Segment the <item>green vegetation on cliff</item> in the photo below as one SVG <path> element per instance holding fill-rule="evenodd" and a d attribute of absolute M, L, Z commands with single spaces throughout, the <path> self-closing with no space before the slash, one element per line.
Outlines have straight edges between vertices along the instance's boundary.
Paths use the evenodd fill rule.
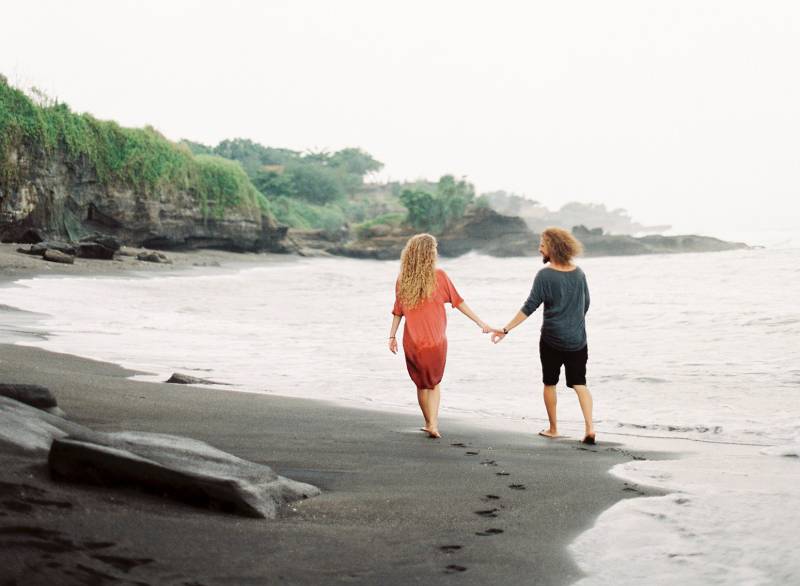
<path fill-rule="evenodd" d="M 463 216 L 468 206 L 473 203 L 475 196 L 474 186 L 464 180 L 456 180 L 452 175 L 444 175 L 432 189 L 430 184 L 421 184 L 403 189 L 398 196 L 408 211 L 408 221 L 414 229 L 439 234 L 454 222 Z"/>
<path fill-rule="evenodd" d="M 207 217 L 221 218 L 227 209 L 235 208 L 249 215 L 269 212 L 269 203 L 254 186 L 240 165 L 218 156 L 206 155 L 196 156 L 185 146 L 172 143 L 151 127 L 140 129 L 123 128 L 114 122 L 98 120 L 91 115 L 73 113 L 67 105 L 40 96 L 37 104 L 23 92 L 12 87 L 0 75 L 0 190 L 5 191 L 13 188 L 18 178 L 19 165 L 14 156 L 20 146 L 46 157 L 60 152 L 67 163 L 90 165 L 100 182 L 108 185 L 125 186 L 150 194 L 162 189 L 186 190 L 193 195 Z"/>
<path fill-rule="evenodd" d="M 247 139 L 238 138 L 225 140 L 213 147 L 185 140 L 183 144 L 196 154 L 211 154 L 239 162 L 258 190 L 265 197 L 278 220 L 292 227 L 304 229 L 322 229 L 329 232 L 339 231 L 348 223 L 363 221 L 369 214 L 364 205 L 356 203 L 359 193 L 364 189 L 364 177 L 381 169 L 383 165 L 369 154 L 357 148 L 347 148 L 333 153 L 321 152 L 302 153 L 287 149 L 267 147 Z"/>

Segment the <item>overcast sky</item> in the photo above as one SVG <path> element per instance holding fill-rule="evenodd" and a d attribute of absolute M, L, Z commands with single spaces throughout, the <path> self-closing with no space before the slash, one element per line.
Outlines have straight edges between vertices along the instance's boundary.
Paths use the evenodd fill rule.
<path fill-rule="evenodd" d="M 299 150 L 362 147 L 387 165 L 383 177 L 394 179 L 435 178 L 446 173 L 466 176 L 481 191 L 502 189 L 523 194 L 554 208 L 573 200 L 626 208 L 641 223 L 670 223 L 677 229 L 733 237 L 767 229 L 800 230 L 800 3 L 791 1 L 549 1 L 545 2 L 353 1 L 56 1 L 22 0 L 3 4 L 0 43 L 0 71 L 18 86 L 36 85 L 78 110 L 130 126 L 153 125 L 171 139 L 187 138 L 210 144 L 232 136 Z"/>

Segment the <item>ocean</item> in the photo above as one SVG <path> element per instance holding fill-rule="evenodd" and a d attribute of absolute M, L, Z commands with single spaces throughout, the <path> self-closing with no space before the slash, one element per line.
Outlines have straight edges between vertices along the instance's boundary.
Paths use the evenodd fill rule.
<path fill-rule="evenodd" d="M 622 444 L 618 449 L 655 450 L 661 458 L 630 461 L 611 470 L 633 491 L 644 485 L 660 489 L 666 496 L 627 499 L 608 510 L 570 546 L 573 556 L 588 576 L 580 584 L 800 584 L 796 529 L 800 524 L 800 290 L 800 248 L 784 247 L 713 253 L 579 259 L 592 291 L 587 323 L 589 346 L 588 383 L 594 398 L 598 441 Z M 233 384 L 239 390 L 328 400 L 353 407 L 417 413 L 416 396 L 401 354 L 392 356 L 387 346 L 397 262 L 323 258 L 269 263 L 259 267 L 202 269 L 166 275 L 26 279 L 0 290 L 0 304 L 38 313 L 36 321 L 24 327 L 32 336 L 16 342 L 112 362 L 147 373 L 141 380 L 164 380 L 174 371 Z M 449 355 L 442 391 L 441 429 L 446 438 L 448 418 L 467 419 L 477 424 L 533 434 L 547 425 L 541 393 L 538 341 L 541 309 L 496 346 L 458 311 L 448 310 Z M 487 322 L 501 328 L 523 304 L 541 262 L 537 257 L 500 259 L 472 254 L 440 262 L 468 304 Z M 562 380 L 558 388 L 560 432 L 579 439 L 583 427 L 578 402 Z"/>

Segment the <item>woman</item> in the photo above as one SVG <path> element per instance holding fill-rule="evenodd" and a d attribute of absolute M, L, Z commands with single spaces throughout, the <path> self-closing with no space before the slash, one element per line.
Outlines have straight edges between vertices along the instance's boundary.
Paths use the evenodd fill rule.
<path fill-rule="evenodd" d="M 436 268 L 437 254 L 437 240 L 429 234 L 418 234 L 409 239 L 402 253 L 400 273 L 396 285 L 396 296 L 389 339 L 389 350 L 396 354 L 398 349 L 396 335 L 401 319 L 406 318 L 403 336 L 403 346 L 409 375 L 416 385 L 418 401 L 425 421 L 423 430 L 432 438 L 441 438 L 438 428 L 438 414 L 440 399 L 440 383 L 444 373 L 447 351 L 446 327 L 447 323 L 444 303 L 449 303 L 477 324 L 485 334 L 492 330 L 465 303 L 444 271 Z"/>
<path fill-rule="evenodd" d="M 543 395 L 550 426 L 539 434 L 549 438 L 559 437 L 556 412 L 557 400 L 556 389 L 562 364 L 565 370 L 566 384 L 576 392 L 585 422 L 584 443 L 593 444 L 597 441 L 592 418 L 593 400 L 586 383 L 586 368 L 588 353 L 585 319 L 590 303 L 589 291 L 585 275 L 581 269 L 573 263 L 573 258 L 583 250 L 580 242 L 567 230 L 551 227 L 542 233 L 539 249 L 543 262 L 550 265 L 538 271 L 528 298 L 520 310 L 502 330 L 494 330 L 492 341 L 497 344 L 513 329 L 526 320 L 543 303 L 544 313 L 541 331 L 540 352 L 544 389 Z"/>

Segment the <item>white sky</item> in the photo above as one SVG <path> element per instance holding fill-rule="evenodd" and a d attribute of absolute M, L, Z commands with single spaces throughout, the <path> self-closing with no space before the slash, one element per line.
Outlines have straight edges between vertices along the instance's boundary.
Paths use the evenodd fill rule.
<path fill-rule="evenodd" d="M 151 124 L 173 139 L 188 138 L 213 145 L 223 138 L 246 137 L 265 144 L 300 150 L 360 146 L 386 164 L 384 177 L 394 179 L 435 178 L 445 173 L 467 176 L 482 191 L 503 189 L 527 195 L 554 209 L 573 199 L 626 208 L 638 222 L 673 224 L 677 229 L 733 237 L 771 228 L 800 233 L 800 3 L 791 1 L 518 1 L 344 1 L 40 1 L 4 2 L 0 12 L 0 71 L 15 85 L 36 85 L 78 110 L 131 127 Z"/>

